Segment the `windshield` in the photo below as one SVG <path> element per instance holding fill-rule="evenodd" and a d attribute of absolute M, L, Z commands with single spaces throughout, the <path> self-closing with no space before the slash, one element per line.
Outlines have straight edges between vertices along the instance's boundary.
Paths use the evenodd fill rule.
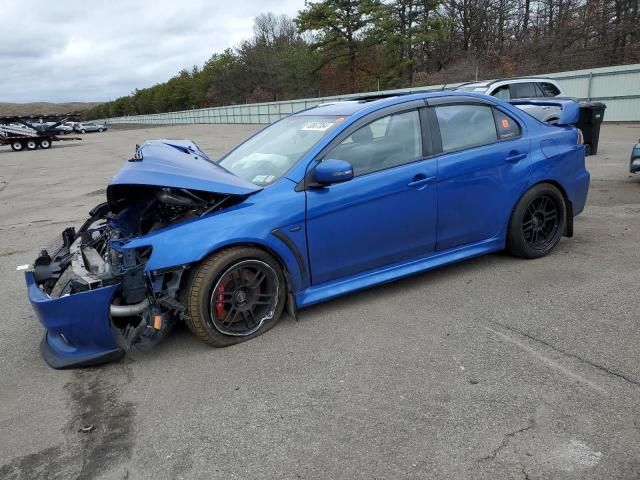
<path fill-rule="evenodd" d="M 288 117 L 264 129 L 231 152 L 219 161 L 220 165 L 237 176 L 260 186 L 265 186 L 271 184 L 285 173 L 316 143 L 323 137 L 336 125 L 344 120 L 345 116 L 311 116 L 302 115 Z"/>
<path fill-rule="evenodd" d="M 478 85 L 472 85 L 468 86 L 461 86 L 456 89 L 460 91 L 477 92 L 482 92 L 486 91 L 487 87 L 488 86 Z"/>

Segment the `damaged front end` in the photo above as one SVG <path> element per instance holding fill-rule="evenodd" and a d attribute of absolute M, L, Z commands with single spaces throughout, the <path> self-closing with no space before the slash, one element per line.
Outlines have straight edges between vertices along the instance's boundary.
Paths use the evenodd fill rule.
<path fill-rule="evenodd" d="M 123 175 L 121 170 L 119 180 L 112 182 L 107 189 L 107 201 L 92 209 L 89 219 L 78 229 L 66 228 L 54 246 L 43 250 L 32 266 L 25 271 L 29 298 L 46 332 L 41 344 L 41 352 L 46 362 L 54 368 L 80 367 L 108 362 L 121 357 L 133 346 L 142 350 L 150 349 L 186 314 L 178 293 L 189 263 L 153 271 L 145 266 L 153 253 L 152 245 L 129 249 L 128 243 L 136 238 L 138 246 L 144 237 L 162 229 L 193 221 L 241 202 L 250 192 L 238 192 L 238 187 L 232 192 L 216 193 L 179 186 L 181 181 L 174 181 L 172 187 L 126 183 L 130 175 Z"/>

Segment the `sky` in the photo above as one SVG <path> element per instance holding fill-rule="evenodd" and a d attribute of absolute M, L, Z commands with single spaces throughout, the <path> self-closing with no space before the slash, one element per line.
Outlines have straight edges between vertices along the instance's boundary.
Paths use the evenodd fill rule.
<path fill-rule="evenodd" d="M 169 79 L 183 69 L 202 64 L 212 55 L 251 37 L 254 17 L 265 12 L 295 16 L 304 6 L 304 0 L 143 0 L 129 1 L 119 0 L 65 1 L 37 0 L 1 0 L 0 53 L 0 102 L 26 103 L 33 102 L 107 101 L 129 94 L 136 88 L 144 88 Z"/>

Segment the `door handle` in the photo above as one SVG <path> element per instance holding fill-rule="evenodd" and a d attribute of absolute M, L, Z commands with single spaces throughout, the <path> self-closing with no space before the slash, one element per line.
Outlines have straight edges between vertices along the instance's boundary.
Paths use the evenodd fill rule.
<path fill-rule="evenodd" d="M 418 175 L 414 177 L 414 179 L 407 185 L 410 187 L 420 187 L 432 182 L 437 178 L 435 176 L 427 177 L 423 175 Z"/>
<path fill-rule="evenodd" d="M 527 157 L 527 153 L 519 153 L 516 151 L 511 151 L 505 160 L 506 162 L 515 163 Z"/>

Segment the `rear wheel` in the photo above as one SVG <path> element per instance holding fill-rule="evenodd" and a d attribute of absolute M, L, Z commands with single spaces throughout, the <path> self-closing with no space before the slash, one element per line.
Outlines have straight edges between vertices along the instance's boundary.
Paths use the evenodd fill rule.
<path fill-rule="evenodd" d="M 22 142 L 20 141 L 13 141 L 11 144 L 11 146 L 12 150 L 16 151 L 20 151 L 23 150 L 24 146 Z"/>
<path fill-rule="evenodd" d="M 585 143 L 584 146 L 585 152 L 585 156 L 590 156 L 592 153 L 592 148 L 590 144 L 589 143 Z"/>
<path fill-rule="evenodd" d="M 85 128 L 84 130 L 83 128 L 80 132 L 83 134 L 87 133 L 86 132 Z"/>
<path fill-rule="evenodd" d="M 219 252 L 204 260 L 192 274 L 185 290 L 183 299 L 187 309 L 186 323 L 193 333 L 203 341 L 215 347 L 223 347 L 242 342 L 266 332 L 278 322 L 283 312 L 286 296 L 286 283 L 282 270 L 277 261 L 260 249 L 249 247 L 233 247 Z"/>
<path fill-rule="evenodd" d="M 553 185 L 544 183 L 537 185 L 528 191 L 519 201 L 513 213 L 509 224 L 508 237 L 508 248 L 513 255 L 524 258 L 539 258 L 549 253 L 558 243 L 566 227 L 566 204 L 562 193 Z"/>
<path fill-rule="evenodd" d="M 26 142 L 26 148 L 29 150 L 34 150 L 37 148 L 38 144 L 35 140 L 30 140 Z"/>
<path fill-rule="evenodd" d="M 51 147 L 51 141 L 47 139 L 42 139 L 39 143 L 40 147 L 43 149 L 47 149 Z"/>

